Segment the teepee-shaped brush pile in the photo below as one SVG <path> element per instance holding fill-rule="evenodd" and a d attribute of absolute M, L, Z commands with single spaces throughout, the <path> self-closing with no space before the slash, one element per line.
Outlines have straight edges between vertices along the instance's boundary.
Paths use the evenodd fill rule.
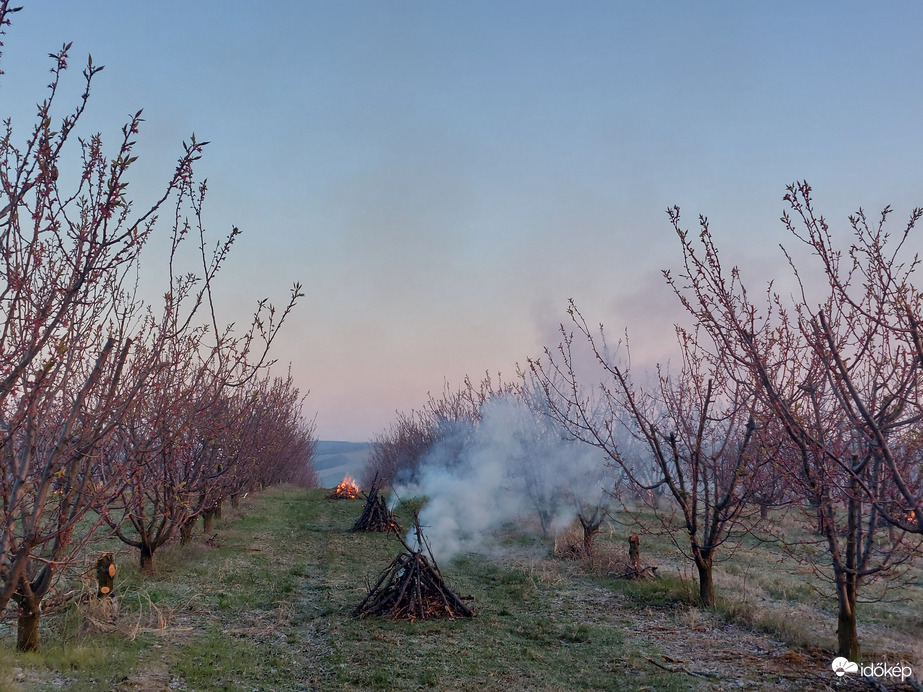
<path fill-rule="evenodd" d="M 388 508 L 384 497 L 377 492 L 377 475 L 366 497 L 366 503 L 360 516 L 350 530 L 352 532 L 387 532 L 392 531 L 397 534 L 401 533 L 402 529 L 393 514 Z"/>
<path fill-rule="evenodd" d="M 363 601 L 353 612 L 354 616 L 377 615 L 398 619 L 417 620 L 440 618 L 474 617 L 474 613 L 446 584 L 427 544 L 415 515 L 414 524 L 420 549 L 414 550 L 401 538 L 405 551 L 398 555 L 383 572 L 375 585 Z M 429 556 L 423 555 L 423 546 Z"/>

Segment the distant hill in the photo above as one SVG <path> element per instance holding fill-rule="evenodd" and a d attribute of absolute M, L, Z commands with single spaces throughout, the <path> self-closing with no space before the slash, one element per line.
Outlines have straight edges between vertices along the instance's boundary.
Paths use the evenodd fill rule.
<path fill-rule="evenodd" d="M 337 441 L 318 441 L 314 458 L 314 464 L 318 474 L 321 487 L 330 488 L 334 487 L 348 474 L 357 479 L 366 463 L 371 446 L 369 443 L 361 443 Z"/>

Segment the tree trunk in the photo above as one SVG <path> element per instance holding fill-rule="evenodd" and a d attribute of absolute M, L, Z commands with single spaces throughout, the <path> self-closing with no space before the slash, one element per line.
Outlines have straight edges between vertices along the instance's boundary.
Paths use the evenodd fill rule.
<path fill-rule="evenodd" d="M 180 527 L 180 544 L 184 546 L 188 545 L 191 541 L 194 528 L 196 521 L 196 516 L 182 523 Z"/>
<path fill-rule="evenodd" d="M 845 562 L 841 562 L 839 557 L 835 555 L 834 567 L 838 605 L 838 626 L 837 630 L 839 654 L 854 662 L 859 660 L 860 650 L 857 632 L 857 617 L 856 608 L 859 586 L 858 572 L 864 566 L 859 562 L 860 526 L 862 514 L 862 505 L 858 497 L 858 484 L 854 476 L 850 481 L 851 494 L 848 499 L 847 528 L 845 558 Z M 875 531 L 872 526 L 869 531 Z"/>
<path fill-rule="evenodd" d="M 239 505 L 239 495 L 235 493 L 230 496 L 231 506 L 234 510 L 238 509 Z"/>
<path fill-rule="evenodd" d="M 540 522 L 541 533 L 543 538 L 547 538 L 549 534 L 549 528 L 551 521 L 551 517 L 549 513 L 545 510 L 540 508 L 538 511 L 538 514 Z"/>
<path fill-rule="evenodd" d="M 653 509 L 658 510 L 661 508 L 664 492 L 662 488 L 655 488 L 651 493 L 651 497 Z"/>
<path fill-rule="evenodd" d="M 697 555 L 695 559 L 699 577 L 699 592 L 700 602 L 703 607 L 713 607 L 715 603 L 713 580 L 713 564 L 711 556 Z"/>
<path fill-rule="evenodd" d="M 154 550 L 148 545 L 143 544 L 140 548 L 140 570 L 145 573 L 149 574 L 154 572 Z"/>
<path fill-rule="evenodd" d="M 594 550 L 593 543 L 595 536 L 600 530 L 598 526 L 594 527 L 584 527 L 583 543 L 585 552 L 587 556 L 594 556 Z"/>
<path fill-rule="evenodd" d="M 837 630 L 838 644 L 838 654 L 854 662 L 860 659 L 860 650 L 857 629 L 857 622 L 855 602 L 849 603 L 849 597 L 839 599 L 838 626 Z"/>
<path fill-rule="evenodd" d="M 589 517 L 584 515 L 582 511 L 578 513 L 578 519 L 583 529 L 583 542 L 585 554 L 589 557 L 593 557 L 593 541 L 596 535 L 600 530 L 605 514 L 598 506 Z"/>
<path fill-rule="evenodd" d="M 40 615 L 40 599 L 21 598 L 19 602 L 19 614 L 17 622 L 17 652 L 31 652 L 38 650 L 39 636 L 38 626 Z"/>
<path fill-rule="evenodd" d="M 811 501 L 811 505 L 816 513 L 817 522 L 816 527 L 816 533 L 822 536 L 826 536 L 826 528 L 822 509 L 818 503 Z"/>
<path fill-rule="evenodd" d="M 223 500 L 219 499 L 214 506 L 213 510 L 215 519 L 222 519 Z"/>
<path fill-rule="evenodd" d="M 21 652 L 37 651 L 39 639 L 38 626 L 41 610 L 41 603 L 51 584 L 53 575 L 51 563 L 45 565 L 31 581 L 22 575 L 19 581 L 19 589 L 13 594 L 13 598 L 18 606 L 17 623 L 17 650 Z"/>
<path fill-rule="evenodd" d="M 640 540 L 639 535 L 636 534 L 629 537 L 629 558 L 632 569 L 636 572 L 640 572 Z"/>
<path fill-rule="evenodd" d="M 769 504 L 760 504 L 760 516 L 761 520 L 767 520 L 769 516 Z"/>
<path fill-rule="evenodd" d="M 209 509 L 203 513 L 203 532 L 207 534 L 212 531 L 213 515 L 213 510 Z"/>

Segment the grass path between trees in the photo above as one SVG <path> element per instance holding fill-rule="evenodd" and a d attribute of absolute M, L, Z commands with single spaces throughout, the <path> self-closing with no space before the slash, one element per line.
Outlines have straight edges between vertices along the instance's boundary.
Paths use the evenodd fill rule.
<path fill-rule="evenodd" d="M 672 581 L 632 584 L 587 576 L 577 564 L 547 557 L 547 547 L 510 537 L 500 557 L 467 556 L 441 568 L 449 588 L 471 598 L 475 619 L 408 623 L 376 618 L 354 619 L 350 614 L 382 569 L 402 550 L 393 535 L 347 533 L 362 507 L 361 501 L 325 501 L 326 491 L 279 487 L 251 497 L 216 523 L 213 536 L 198 536 L 189 547 L 171 546 L 160 555 L 157 576 L 139 576 L 131 553 L 113 544 L 97 548 L 117 551 L 119 610 L 117 616 L 92 602 L 44 617 L 40 653 L 15 654 L 15 621 L 8 617 L 0 625 L 0 690 L 461 690 L 533 691 L 628 690 L 835 689 L 837 680 L 829 673 L 827 653 L 792 649 L 768 636 L 728 623 L 721 615 L 692 608 Z"/>

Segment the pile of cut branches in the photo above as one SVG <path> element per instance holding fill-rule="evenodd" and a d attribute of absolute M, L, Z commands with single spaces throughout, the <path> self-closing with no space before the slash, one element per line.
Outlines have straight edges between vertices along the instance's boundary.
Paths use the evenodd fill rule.
<path fill-rule="evenodd" d="M 420 620 L 439 618 L 473 617 L 474 613 L 457 595 L 448 588 L 423 536 L 415 517 L 415 528 L 420 549 L 414 550 L 398 535 L 406 551 L 398 555 L 382 573 L 374 587 L 370 588 L 367 596 L 353 612 L 354 616 L 376 615 L 390 617 L 395 619 Z M 423 554 L 424 545 L 429 557 Z"/>
<path fill-rule="evenodd" d="M 402 528 L 395 518 L 393 513 L 387 506 L 384 496 L 379 495 L 375 482 L 366 496 L 366 503 L 360 516 L 350 530 L 352 532 L 393 532 L 397 534 L 402 533 Z"/>

